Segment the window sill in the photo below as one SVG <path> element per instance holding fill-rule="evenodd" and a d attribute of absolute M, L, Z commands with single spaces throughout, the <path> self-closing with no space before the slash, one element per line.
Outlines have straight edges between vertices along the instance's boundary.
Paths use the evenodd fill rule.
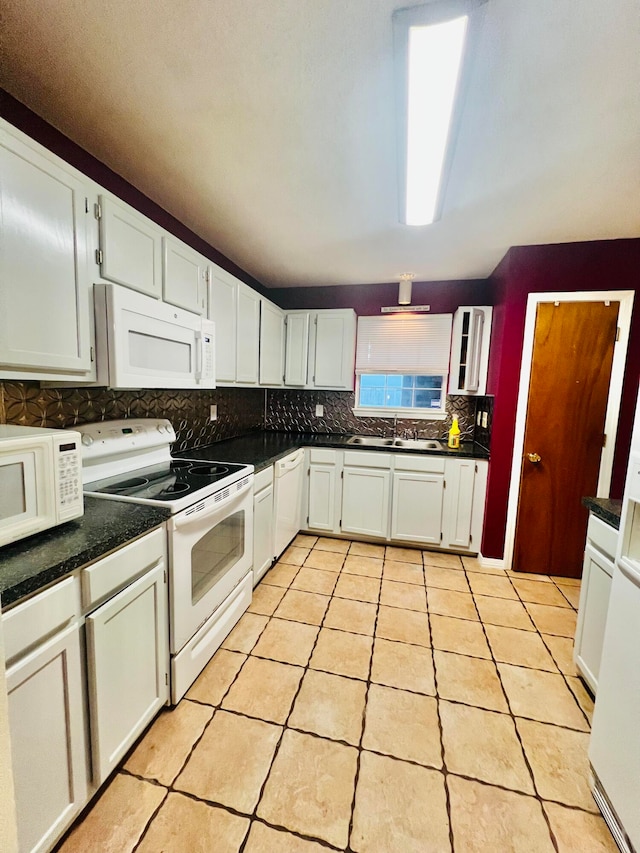
<path fill-rule="evenodd" d="M 442 421 L 446 419 L 447 415 L 445 411 L 433 411 L 422 409 L 403 409 L 395 410 L 387 408 L 361 407 L 354 407 L 352 411 L 356 417 L 370 417 L 396 419 Z"/>

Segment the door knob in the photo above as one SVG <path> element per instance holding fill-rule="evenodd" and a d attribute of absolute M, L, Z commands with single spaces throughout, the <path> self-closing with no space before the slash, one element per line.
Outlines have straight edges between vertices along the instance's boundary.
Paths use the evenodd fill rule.
<path fill-rule="evenodd" d="M 540 454 L 534 452 L 532 453 L 528 453 L 526 454 L 529 461 L 535 464 L 539 463 L 541 460 Z"/>

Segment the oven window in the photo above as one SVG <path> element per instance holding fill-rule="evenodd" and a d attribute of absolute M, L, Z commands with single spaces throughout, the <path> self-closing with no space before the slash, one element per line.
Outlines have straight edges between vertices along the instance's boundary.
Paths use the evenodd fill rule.
<path fill-rule="evenodd" d="M 241 510 L 225 519 L 208 532 L 193 546 L 191 563 L 192 569 L 192 604 L 196 604 L 215 584 L 219 579 L 241 559 L 244 553 L 245 533 L 245 511 Z"/>
<path fill-rule="evenodd" d="M 11 463 L 0 466 L 0 521 L 13 518 L 26 513 L 27 509 L 25 490 L 25 472 L 23 463 Z"/>

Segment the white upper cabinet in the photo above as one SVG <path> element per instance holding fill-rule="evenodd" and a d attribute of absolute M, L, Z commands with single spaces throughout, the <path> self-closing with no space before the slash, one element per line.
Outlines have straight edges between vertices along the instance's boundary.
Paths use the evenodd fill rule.
<path fill-rule="evenodd" d="M 112 196 L 103 194 L 99 198 L 99 202 L 96 211 L 100 224 L 100 247 L 97 258 L 100 268 L 101 277 L 108 281 L 124 285 L 159 299 L 162 294 L 162 230 L 150 220 L 128 205 Z"/>
<path fill-rule="evenodd" d="M 238 280 L 218 267 L 213 267 L 210 279 L 209 318 L 215 321 L 216 327 L 216 383 L 231 383 L 236 381 L 236 312 Z"/>
<path fill-rule="evenodd" d="M 260 325 L 260 297 L 258 293 L 239 281 L 237 293 L 237 326 L 236 349 L 236 382 L 245 385 L 257 385 L 259 377 L 259 347 Z"/>
<path fill-rule="evenodd" d="M 309 325 L 310 317 L 309 312 L 287 312 L 286 317 L 285 354 L 285 385 L 305 387 L 307 382 L 309 335 Z"/>
<path fill-rule="evenodd" d="M 209 306 L 209 316 L 216 324 L 216 379 L 218 384 L 258 385 L 259 375 L 260 305 L 260 295 L 230 274 L 216 266 L 212 266 L 210 277 Z"/>
<path fill-rule="evenodd" d="M 87 220 L 87 185 L 77 172 L 4 122 L 0 124 L 0 378 L 67 379 L 78 381 L 91 378 L 91 318 L 89 300 L 90 281 L 88 257 Z"/>
<path fill-rule="evenodd" d="M 312 332 L 312 342 L 314 354 L 311 384 L 314 388 L 354 390 L 356 334 L 356 314 L 351 308 L 342 310 L 324 310 L 315 312 L 314 325 Z"/>
<path fill-rule="evenodd" d="M 351 309 L 328 309 L 309 312 L 287 312 L 286 323 L 285 385 L 317 389 L 354 390 L 354 378 L 356 334 L 356 313 Z"/>
<path fill-rule="evenodd" d="M 284 312 L 278 307 L 262 297 L 260 301 L 260 338 L 259 379 L 260 385 L 271 386 L 282 386 L 284 371 Z"/>
<path fill-rule="evenodd" d="M 492 308 L 488 306 L 479 307 L 461 307 L 455 312 L 453 325 L 449 385 L 449 394 L 484 395 L 486 391 L 492 312 Z"/>
<path fill-rule="evenodd" d="M 208 269 L 208 261 L 188 246 L 175 238 L 165 235 L 163 239 L 163 297 L 164 301 L 181 308 L 200 314 L 206 314 Z"/>

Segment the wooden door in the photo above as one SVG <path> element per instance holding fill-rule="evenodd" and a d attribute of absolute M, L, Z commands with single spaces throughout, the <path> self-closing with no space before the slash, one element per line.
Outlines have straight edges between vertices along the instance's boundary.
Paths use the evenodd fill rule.
<path fill-rule="evenodd" d="M 564 302 L 539 304 L 537 311 L 516 527 L 513 566 L 515 570 L 580 578 L 589 512 L 580 504 L 583 496 L 596 495 L 619 306 L 619 302 Z"/>

